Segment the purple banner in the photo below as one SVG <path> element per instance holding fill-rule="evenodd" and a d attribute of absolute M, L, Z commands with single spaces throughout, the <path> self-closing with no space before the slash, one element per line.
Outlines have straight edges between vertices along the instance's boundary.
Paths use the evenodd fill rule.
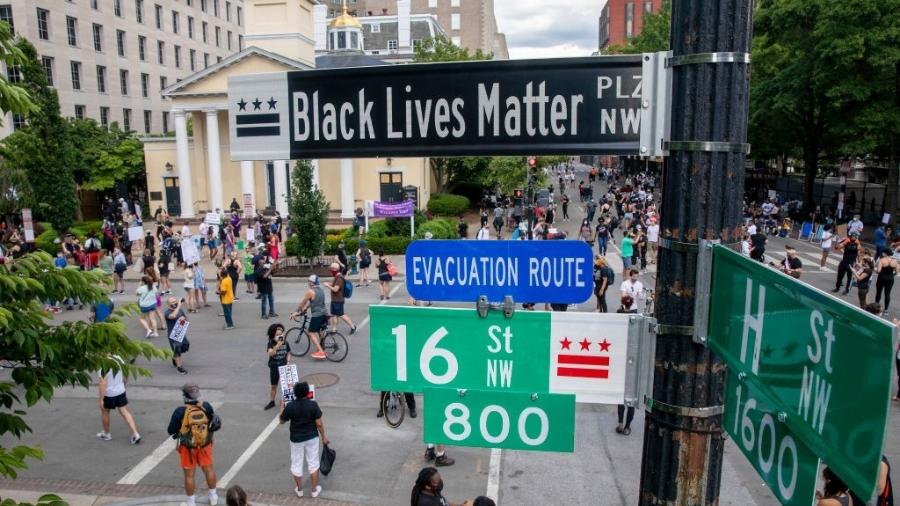
<path fill-rule="evenodd" d="M 414 203 L 408 200 L 404 202 L 396 204 L 391 203 L 373 202 L 374 217 L 411 217 L 414 213 Z"/>

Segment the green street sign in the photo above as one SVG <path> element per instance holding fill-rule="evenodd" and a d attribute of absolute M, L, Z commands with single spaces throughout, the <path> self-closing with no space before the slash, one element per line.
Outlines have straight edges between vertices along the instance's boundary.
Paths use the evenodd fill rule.
<path fill-rule="evenodd" d="M 575 396 L 563 394 L 533 394 L 479 390 L 459 390 L 451 388 L 425 388 L 424 401 L 427 407 L 424 411 L 424 440 L 430 443 L 442 443 L 460 446 L 563 452 L 574 452 Z"/>
<path fill-rule="evenodd" d="M 807 446 L 839 475 L 860 497 L 869 498 L 874 491 L 885 438 L 894 351 L 894 326 L 843 301 L 722 246 L 715 246 L 710 291 L 711 304 L 708 323 L 709 344 L 757 397 L 770 400 L 772 412 L 783 419 L 793 437 Z M 735 409 L 726 403 L 726 411 Z"/>
<path fill-rule="evenodd" d="M 819 459 L 806 445 L 792 435 L 787 426 L 778 420 L 777 412 L 773 412 L 773 404 L 751 382 L 741 381 L 733 370 L 727 373 L 725 401 L 726 410 L 723 417 L 724 429 L 731 435 L 734 442 L 782 504 L 788 506 L 810 506 L 813 501 L 818 477 Z"/>
<path fill-rule="evenodd" d="M 639 344 L 653 340 L 642 338 L 641 329 L 648 327 L 638 315 L 519 311 L 507 320 L 500 312 L 491 312 L 481 319 L 475 309 L 461 309 L 374 305 L 370 308 L 371 328 L 371 383 L 373 390 L 420 392 L 429 387 L 476 389 L 533 393 L 559 393 L 576 394 L 578 402 L 620 404 L 627 398 L 634 399 L 649 372 L 652 349 L 643 353 Z"/>

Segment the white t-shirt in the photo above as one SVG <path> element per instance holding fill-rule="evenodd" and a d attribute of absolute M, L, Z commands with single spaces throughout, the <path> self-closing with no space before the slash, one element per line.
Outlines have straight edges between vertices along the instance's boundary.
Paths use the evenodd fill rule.
<path fill-rule="evenodd" d="M 642 295 L 643 289 L 643 285 L 641 281 L 637 281 L 633 283 L 629 279 L 622 282 L 620 286 L 620 292 L 631 296 L 633 300 L 632 305 L 627 309 L 634 310 L 638 308 L 638 298 Z"/>
<path fill-rule="evenodd" d="M 479 231 L 477 235 L 476 240 L 489 240 L 490 238 L 490 232 L 488 228 L 489 227 L 484 227 L 479 230 Z"/>
<path fill-rule="evenodd" d="M 106 382 L 106 386 L 105 397 L 115 397 L 124 393 L 125 393 L 125 385 L 123 376 L 121 372 L 108 371 L 105 376 Z"/>
<path fill-rule="evenodd" d="M 152 288 L 148 288 L 146 284 L 142 284 L 137 290 L 137 294 L 139 298 L 139 306 L 143 308 L 144 307 L 156 306 L 156 301 L 157 291 L 155 286 Z"/>
<path fill-rule="evenodd" d="M 191 233 L 188 225 L 184 224 L 181 229 L 181 233 L 182 237 L 187 238 L 191 236 Z"/>
<path fill-rule="evenodd" d="M 654 223 L 647 227 L 647 236 L 648 242 L 654 243 L 658 242 L 659 234 L 659 225 Z"/>
<path fill-rule="evenodd" d="M 829 231 L 823 231 L 821 245 L 822 249 L 826 249 L 830 250 L 832 247 L 834 238 L 834 234 Z"/>
<path fill-rule="evenodd" d="M 756 234 L 757 230 L 756 224 L 752 223 L 747 227 L 747 233 L 752 236 L 752 235 Z"/>

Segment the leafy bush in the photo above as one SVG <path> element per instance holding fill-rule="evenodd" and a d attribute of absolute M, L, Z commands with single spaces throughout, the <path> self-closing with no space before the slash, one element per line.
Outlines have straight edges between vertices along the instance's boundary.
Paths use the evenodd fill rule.
<path fill-rule="evenodd" d="M 69 232 L 77 236 L 80 240 L 84 239 L 88 232 L 92 231 L 98 234 L 98 238 L 101 231 L 102 224 L 102 220 L 93 220 L 95 221 L 76 222 L 69 228 Z M 145 221 L 144 226 L 147 227 L 148 225 Z"/>
<path fill-rule="evenodd" d="M 60 249 L 60 245 L 54 242 L 58 237 L 56 230 L 48 223 L 40 223 L 44 230 L 35 236 L 35 247 L 39 250 L 44 251 L 54 256 L 55 256 Z"/>
<path fill-rule="evenodd" d="M 426 222 L 416 228 L 416 238 L 419 239 L 424 238 L 426 232 L 431 232 L 433 236 L 433 239 L 452 239 L 456 238 L 456 225 L 452 220 L 441 218 L 437 218 Z"/>
<path fill-rule="evenodd" d="M 291 257 L 295 257 L 299 255 L 299 248 L 298 239 L 296 235 L 292 235 L 285 240 L 285 252 L 286 256 Z"/>
<path fill-rule="evenodd" d="M 372 238 L 367 241 L 367 247 L 376 253 L 383 250 L 385 254 L 404 254 L 408 245 L 413 240 L 407 236 L 401 236 L 399 237 L 386 237 Z"/>
<path fill-rule="evenodd" d="M 449 216 L 458 216 L 468 209 L 470 205 L 469 199 L 463 196 L 450 194 L 443 194 L 437 193 L 432 195 L 428 202 L 427 209 L 436 215 Z"/>

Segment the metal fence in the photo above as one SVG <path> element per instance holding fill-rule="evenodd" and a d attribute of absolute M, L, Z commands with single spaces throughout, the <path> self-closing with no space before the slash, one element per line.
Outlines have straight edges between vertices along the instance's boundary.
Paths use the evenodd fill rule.
<path fill-rule="evenodd" d="M 860 214 L 864 222 L 880 222 L 882 216 L 885 211 L 884 204 L 886 193 L 886 185 L 882 184 L 848 179 L 846 183 L 845 204 L 845 210 L 844 215 Z M 836 209 L 840 187 L 840 180 L 835 176 L 825 178 L 817 178 L 814 183 L 813 198 L 816 203 L 821 206 L 822 211 L 826 213 Z M 803 176 L 798 177 L 779 177 L 775 183 L 775 190 L 787 201 L 797 200 L 804 201 L 805 197 Z"/>

